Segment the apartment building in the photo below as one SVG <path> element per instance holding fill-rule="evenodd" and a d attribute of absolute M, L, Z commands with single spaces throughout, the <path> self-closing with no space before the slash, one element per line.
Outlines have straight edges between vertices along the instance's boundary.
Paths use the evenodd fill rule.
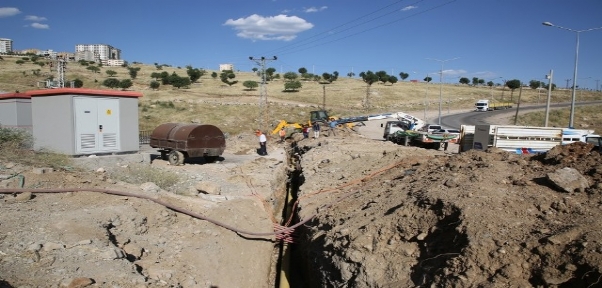
<path fill-rule="evenodd" d="M 12 49 L 13 42 L 11 39 L 5 38 L 0 38 L 0 53 L 7 53 L 12 52 L 13 48 Z"/>
<path fill-rule="evenodd" d="M 220 72 L 225 70 L 229 70 L 234 71 L 234 65 L 232 64 L 220 64 L 219 66 L 219 70 Z"/>
<path fill-rule="evenodd" d="M 75 48 L 75 55 L 76 61 L 82 60 L 99 62 L 105 60 L 110 60 L 108 59 L 116 60 L 121 59 L 121 50 L 106 44 L 78 44 Z"/>

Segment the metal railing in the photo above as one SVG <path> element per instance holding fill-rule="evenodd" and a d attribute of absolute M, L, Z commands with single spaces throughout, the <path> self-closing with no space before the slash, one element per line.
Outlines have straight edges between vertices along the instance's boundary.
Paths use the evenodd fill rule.
<path fill-rule="evenodd" d="M 150 144 L 150 141 L 151 131 L 148 131 L 144 130 L 139 132 L 139 143 L 140 145 L 145 144 Z"/>

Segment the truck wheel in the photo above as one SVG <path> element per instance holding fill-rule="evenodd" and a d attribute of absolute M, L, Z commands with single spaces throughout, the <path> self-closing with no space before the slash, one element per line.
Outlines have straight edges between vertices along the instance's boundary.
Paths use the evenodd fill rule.
<path fill-rule="evenodd" d="M 180 152 L 175 150 L 171 150 L 173 151 L 170 151 L 168 156 L 168 160 L 171 165 L 176 166 L 180 165 L 184 163 L 184 157 L 183 153 Z"/>

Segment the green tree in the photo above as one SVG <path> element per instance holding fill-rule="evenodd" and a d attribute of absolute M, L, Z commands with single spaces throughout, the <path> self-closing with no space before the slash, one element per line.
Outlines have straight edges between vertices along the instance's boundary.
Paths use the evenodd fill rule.
<path fill-rule="evenodd" d="M 130 79 L 124 79 L 120 81 L 119 86 L 122 90 L 126 90 L 126 89 L 131 87 L 133 84 L 132 80 Z"/>
<path fill-rule="evenodd" d="M 222 82 L 227 84 L 230 86 L 234 85 L 235 84 L 239 82 L 234 80 L 233 80 L 236 76 L 232 70 L 223 70 L 221 74 L 220 73 L 220 78 Z"/>
<path fill-rule="evenodd" d="M 389 82 L 393 85 L 394 84 L 398 82 L 398 78 L 396 76 L 390 75 L 388 81 Z"/>
<path fill-rule="evenodd" d="M 298 74 L 294 72 L 286 72 L 283 76 L 283 78 L 287 81 L 293 81 L 297 79 L 298 78 Z"/>
<path fill-rule="evenodd" d="M 160 83 L 157 81 L 151 81 L 149 87 L 154 90 L 156 90 L 160 87 Z"/>
<path fill-rule="evenodd" d="M 78 78 L 77 78 L 72 81 L 73 83 L 73 87 L 71 88 L 79 88 L 83 87 L 83 81 Z M 71 83 L 70 84 L 71 86 Z"/>
<path fill-rule="evenodd" d="M 332 83 L 333 81 L 334 76 L 332 74 L 328 73 L 324 72 L 326 73 L 323 73 L 321 77 L 323 78 L 326 83 Z"/>
<path fill-rule="evenodd" d="M 513 93 L 515 89 L 520 88 L 521 84 L 521 81 L 517 79 L 513 79 L 506 82 L 506 86 L 510 89 L 511 89 L 511 97 L 510 101 L 513 101 Z"/>
<path fill-rule="evenodd" d="M 465 77 L 461 77 L 459 80 L 459 83 L 462 84 L 468 85 L 470 82 L 470 80 L 469 79 Z"/>
<path fill-rule="evenodd" d="M 399 75 L 402 81 L 403 81 L 409 77 L 409 74 L 404 72 L 400 72 L 402 73 L 399 73 Z"/>
<path fill-rule="evenodd" d="M 150 76 L 152 78 L 156 80 L 160 79 L 161 77 L 161 73 L 157 72 L 152 72 Z"/>
<path fill-rule="evenodd" d="M 265 70 L 266 76 L 266 81 L 270 81 L 274 79 L 274 74 L 276 71 L 276 69 L 271 67 Z"/>
<path fill-rule="evenodd" d="M 180 77 L 178 76 L 171 79 L 172 83 L 171 82 L 172 86 L 173 86 L 179 89 L 184 87 L 189 87 L 191 83 L 190 78 L 186 77 Z"/>
<path fill-rule="evenodd" d="M 25 61 L 21 60 L 16 60 L 16 62 L 15 63 L 19 65 L 21 65 L 25 63 Z"/>
<path fill-rule="evenodd" d="M 212 72 L 211 76 L 214 80 L 215 79 L 218 77 L 218 74 L 215 72 Z"/>
<path fill-rule="evenodd" d="M 347 76 L 351 78 L 355 76 L 355 73 L 351 72 L 350 72 L 346 74 L 348 75 Z"/>
<path fill-rule="evenodd" d="M 78 63 L 82 66 L 87 66 L 89 65 L 88 61 L 81 59 L 83 60 L 79 60 Z"/>
<path fill-rule="evenodd" d="M 288 81 L 284 83 L 284 90 L 288 92 L 295 92 L 299 90 L 302 86 L 301 82 L 296 80 L 294 81 Z"/>
<path fill-rule="evenodd" d="M 376 82 L 379 81 L 379 77 L 373 72 L 369 70 L 365 72 L 360 72 L 359 76 L 361 77 L 363 81 L 367 84 L 367 88 L 366 95 L 364 101 L 364 107 L 369 109 L 370 105 L 369 99 L 370 89 L 371 85 Z"/>
<path fill-rule="evenodd" d="M 136 79 L 138 71 L 140 70 L 140 67 L 130 67 L 128 68 L 129 74 L 131 79 Z"/>
<path fill-rule="evenodd" d="M 386 71 L 382 70 L 375 73 L 378 77 L 378 80 L 384 84 L 389 81 L 389 76 Z"/>
<path fill-rule="evenodd" d="M 484 85 L 485 84 L 485 80 L 483 79 L 479 79 L 478 82 L 479 85 Z"/>
<path fill-rule="evenodd" d="M 44 67 L 46 64 L 43 62 L 36 62 L 40 67 Z"/>
<path fill-rule="evenodd" d="M 299 74 L 300 74 L 302 75 L 307 73 L 308 72 L 306 68 L 304 67 L 302 67 L 298 69 Z"/>
<path fill-rule="evenodd" d="M 192 68 L 192 66 L 187 66 L 187 73 L 190 78 L 191 82 L 194 83 L 204 75 L 206 74 L 206 71 L 204 69 Z"/>
<path fill-rule="evenodd" d="M 432 77 L 427 76 L 428 77 L 426 77 L 422 80 L 426 82 L 431 82 L 432 81 Z"/>
<path fill-rule="evenodd" d="M 546 85 L 545 83 L 538 80 L 530 80 L 529 85 L 529 86 L 531 89 L 535 89 L 543 87 L 547 86 Z"/>
<path fill-rule="evenodd" d="M 106 70 L 105 73 L 110 77 L 114 77 L 117 73 L 116 71 L 112 70 Z"/>
<path fill-rule="evenodd" d="M 99 67 L 95 66 L 89 66 L 85 69 L 92 71 L 94 73 L 99 73 L 100 69 Z"/>
<path fill-rule="evenodd" d="M 473 77 L 472 80 L 472 84 L 473 86 L 477 86 L 479 82 L 479 78 L 477 77 Z"/>
<path fill-rule="evenodd" d="M 487 84 L 488 87 L 490 87 L 494 86 L 494 82 L 492 81 L 488 81 Z"/>
<path fill-rule="evenodd" d="M 258 70 L 259 69 L 255 67 L 251 69 L 253 70 L 252 71 L 256 73 Z"/>
<path fill-rule="evenodd" d="M 120 81 L 118 79 L 112 78 L 108 78 L 103 81 L 103 86 L 113 89 L 114 88 L 118 88 L 120 84 Z"/>
<path fill-rule="evenodd" d="M 243 82 L 243 86 L 247 88 L 247 90 L 255 90 L 259 85 L 257 81 L 249 80 Z"/>

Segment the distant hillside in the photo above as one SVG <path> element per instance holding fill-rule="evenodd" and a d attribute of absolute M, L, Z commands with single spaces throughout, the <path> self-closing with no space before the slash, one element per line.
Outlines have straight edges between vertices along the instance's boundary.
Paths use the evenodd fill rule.
<path fill-rule="evenodd" d="M 392 84 L 375 83 L 370 88 L 359 78 L 340 77 L 331 84 L 323 84 L 313 81 L 302 81 L 302 88 L 297 92 L 285 92 L 282 78 L 267 83 L 267 115 L 260 116 L 259 105 L 260 88 L 248 90 L 241 84 L 245 81 L 250 80 L 261 82 L 261 78 L 252 72 L 235 72 L 238 83 L 231 86 L 211 77 L 211 73 L 220 71 L 208 70 L 206 74 L 188 88 L 177 89 L 171 86 L 162 85 L 156 90 L 150 89 L 150 82 L 155 80 L 149 76 L 155 72 L 175 73 L 183 78 L 187 76 L 186 67 L 163 67 L 160 71 L 152 64 L 130 64 L 130 67 L 139 67 L 140 69 L 129 90 L 142 92 L 144 96 L 140 102 L 140 121 L 141 129 L 151 129 L 164 122 L 173 121 L 207 123 L 219 123 L 227 132 L 236 133 L 253 129 L 259 122 L 260 117 L 269 119 L 270 125 L 283 118 L 289 121 L 306 121 L 307 113 L 325 104 L 330 113 L 347 116 L 396 111 L 424 111 L 426 103 L 428 109 L 438 109 L 440 98 L 444 109 L 462 109 L 471 110 L 476 100 L 492 98 L 517 101 L 520 93 L 519 88 L 512 92 L 508 88 L 482 86 L 476 87 L 458 84 L 446 84 L 402 81 Z M 42 82 L 51 77 L 57 78 L 57 71 L 52 71 L 49 65 L 42 66 L 26 60 L 22 65 L 15 62 L 23 57 L 3 55 L 4 60 L 0 60 L 0 91 L 13 92 L 41 89 Z M 109 77 L 105 71 L 112 70 L 117 73 L 113 78 L 121 80 L 130 78 L 127 67 L 100 67 L 99 73 L 94 73 L 75 61 L 67 65 L 65 78 L 66 82 L 76 79 L 83 80 L 84 88 L 108 89 L 101 84 Z M 546 92 L 523 87 L 521 98 L 522 103 L 545 103 Z M 558 90 L 552 92 L 552 103 L 567 102 L 570 98 L 570 90 Z M 579 91 L 579 100 L 594 99 L 602 99 L 601 93 L 586 91 Z M 370 108 L 364 107 L 367 96 Z"/>

